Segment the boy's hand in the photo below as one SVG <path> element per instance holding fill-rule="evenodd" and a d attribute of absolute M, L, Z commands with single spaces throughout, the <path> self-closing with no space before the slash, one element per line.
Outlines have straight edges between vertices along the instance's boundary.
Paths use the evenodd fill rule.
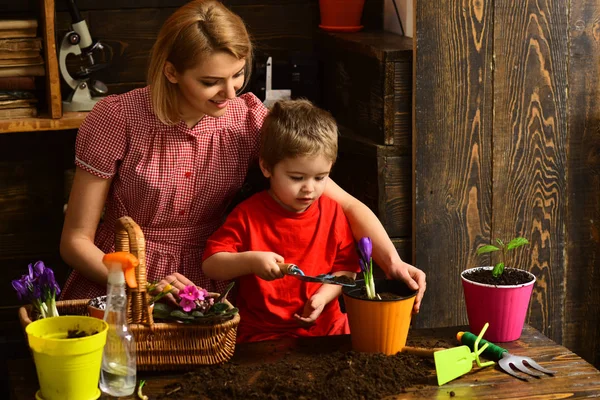
<path fill-rule="evenodd" d="M 412 313 L 414 314 L 418 314 L 420 310 L 420 305 L 426 289 L 426 276 L 423 271 L 401 260 L 400 261 L 393 263 L 386 272 L 388 278 L 400 280 L 404 281 L 408 287 L 414 290 L 418 290 L 415 301 Z"/>
<path fill-rule="evenodd" d="M 251 270 L 256 275 L 262 279 L 269 281 L 282 278 L 284 275 L 277 263 L 284 263 L 284 258 L 278 254 L 271 252 L 252 251 L 250 255 Z"/>
<path fill-rule="evenodd" d="M 308 327 L 314 324 L 322 312 L 324 308 L 327 303 L 323 297 L 315 294 L 308 300 L 304 307 L 302 315 L 294 314 L 294 318 L 298 321 L 301 326 Z"/>

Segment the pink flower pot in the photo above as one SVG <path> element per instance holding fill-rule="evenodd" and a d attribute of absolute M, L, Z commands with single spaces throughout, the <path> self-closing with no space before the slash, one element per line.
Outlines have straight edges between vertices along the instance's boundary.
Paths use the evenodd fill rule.
<path fill-rule="evenodd" d="M 472 270 L 481 269 L 492 270 L 493 266 L 475 268 L 470 270 L 463 271 L 461 275 L 470 329 L 475 335 L 479 334 L 485 323 L 490 322 L 484 338 L 492 342 L 507 342 L 517 340 L 521 335 L 526 316 L 533 287 L 536 279 L 534 275 L 525 270 L 534 280 L 521 285 L 505 286 L 498 286 L 479 283 L 466 279 L 465 274 Z"/>

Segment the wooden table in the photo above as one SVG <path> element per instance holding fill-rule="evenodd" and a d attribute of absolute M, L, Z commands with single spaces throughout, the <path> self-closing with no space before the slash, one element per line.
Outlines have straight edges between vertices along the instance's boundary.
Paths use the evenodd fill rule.
<path fill-rule="evenodd" d="M 517 379 L 501 371 L 497 366 L 480 369 L 475 365 L 471 372 L 451 382 L 439 387 L 433 374 L 428 384 L 388 398 L 401 399 L 447 398 L 476 399 L 511 399 L 518 398 L 553 399 L 595 397 L 600 397 L 600 371 L 566 348 L 555 343 L 533 328 L 526 325 L 520 340 L 502 345 L 515 355 L 527 355 L 545 367 L 558 372 L 554 377 L 531 378 L 526 382 Z M 273 362 L 282 357 L 284 353 L 292 354 L 300 348 L 306 348 L 307 342 L 314 348 L 346 350 L 350 348 L 349 336 L 296 339 L 238 345 L 233 360 L 241 364 Z M 9 370 L 13 400 L 32 399 L 38 388 L 34 365 L 31 359 L 9 360 Z M 140 373 L 138 378 L 148 380 L 143 392 L 152 399 L 168 391 L 164 387 L 181 379 L 181 375 L 170 373 Z M 466 327 L 437 329 L 411 330 L 408 341 L 438 339 L 451 341 L 458 330 L 466 330 Z M 110 398 L 103 395 L 102 399 Z"/>

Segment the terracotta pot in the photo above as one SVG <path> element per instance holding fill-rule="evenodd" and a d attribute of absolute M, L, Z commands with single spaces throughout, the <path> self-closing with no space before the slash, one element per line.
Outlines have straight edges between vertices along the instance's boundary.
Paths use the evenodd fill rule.
<path fill-rule="evenodd" d="M 417 292 L 408 288 L 403 282 L 394 280 L 375 279 L 375 288 L 377 293 L 392 293 L 400 297 L 396 299 L 385 300 L 361 298 L 365 280 L 357 280 L 357 287 L 344 287 L 343 296 L 351 332 L 352 349 L 359 352 L 380 353 L 391 355 L 398 353 L 405 346 L 412 315 L 412 310 Z"/>
<path fill-rule="evenodd" d="M 353 32 L 360 31 L 363 27 L 361 21 L 365 0 L 319 0 L 321 23 L 319 27 L 325 31 L 338 32 Z"/>
<path fill-rule="evenodd" d="M 492 270 L 491 266 L 470 269 L 462 272 L 461 275 L 470 329 L 473 334 L 478 335 L 485 323 L 489 321 L 489 327 L 485 334 L 485 339 L 492 342 L 507 342 L 517 340 L 521 335 L 528 308 L 531 295 L 536 278 L 531 272 L 526 271 L 533 279 L 529 282 L 521 285 L 499 286 L 479 283 L 466 279 L 464 275 L 471 271 L 481 269 Z"/>

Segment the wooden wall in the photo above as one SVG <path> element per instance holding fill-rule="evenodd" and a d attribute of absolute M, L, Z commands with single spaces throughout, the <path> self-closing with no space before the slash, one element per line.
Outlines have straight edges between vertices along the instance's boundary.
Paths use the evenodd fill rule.
<path fill-rule="evenodd" d="M 467 322 L 459 273 L 470 267 L 490 264 L 490 259 L 474 257 L 476 248 L 497 238 L 508 239 L 520 235 L 529 238 L 531 245 L 516 252 L 515 263 L 535 274 L 537 279 L 527 318 L 530 324 L 598 366 L 600 361 L 600 155 L 600 0 L 551 0 L 545 1 L 480 0 L 473 2 L 445 0 L 434 5 L 416 2 L 415 104 L 414 156 L 415 170 L 415 202 L 414 229 L 416 264 L 428 273 L 428 292 L 416 326 L 451 325 Z"/>

